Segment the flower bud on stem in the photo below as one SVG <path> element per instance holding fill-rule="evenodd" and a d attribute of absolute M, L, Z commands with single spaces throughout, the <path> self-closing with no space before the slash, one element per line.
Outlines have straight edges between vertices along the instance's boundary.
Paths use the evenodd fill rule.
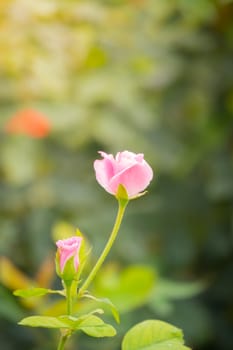
<path fill-rule="evenodd" d="M 77 295 L 78 276 L 79 270 L 79 252 L 82 240 L 81 237 L 74 236 L 67 239 L 57 241 L 56 244 L 58 248 L 56 255 L 56 268 L 58 276 L 62 279 L 62 281 L 66 294 L 67 315 L 72 315 L 73 303 L 74 299 Z M 71 334 L 67 331 L 61 330 L 61 334 L 57 350 L 63 350 L 66 343 Z"/>

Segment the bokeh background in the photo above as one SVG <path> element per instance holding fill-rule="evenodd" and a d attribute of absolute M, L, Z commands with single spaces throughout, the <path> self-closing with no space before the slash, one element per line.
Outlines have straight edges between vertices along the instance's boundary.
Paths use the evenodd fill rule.
<path fill-rule="evenodd" d="M 59 307 L 57 300 L 20 300 L 12 295 L 12 290 L 33 285 L 58 286 L 59 282 L 53 277 L 54 239 L 60 235 L 70 234 L 77 226 L 86 236 L 93 248 L 90 266 L 96 259 L 108 236 L 116 211 L 116 201 L 96 183 L 93 168 L 98 150 L 114 153 L 126 149 L 143 154 L 154 170 L 155 177 L 146 196 L 130 203 L 120 234 L 102 273 L 93 287 L 97 294 L 106 293 L 121 310 L 121 324 L 117 326 L 118 336 L 113 339 L 97 340 L 79 334 L 69 349 L 96 350 L 119 350 L 123 334 L 135 323 L 148 318 L 157 318 L 170 322 L 184 330 L 186 343 L 195 350 L 231 350 L 233 344 L 233 158 L 233 2 L 229 0 L 101 0 L 97 1 L 73 0 L 1 0 L 0 5 L 0 278 L 0 348 L 6 350 L 20 349 L 29 350 L 53 350 L 57 336 L 57 332 L 22 328 L 16 324 L 24 316 L 37 313 L 56 314 Z M 50 125 L 48 132 L 37 137 L 31 132 L 7 128 L 8 122 L 20 114 L 22 120 L 29 109 L 31 115 L 41 113 Z"/>

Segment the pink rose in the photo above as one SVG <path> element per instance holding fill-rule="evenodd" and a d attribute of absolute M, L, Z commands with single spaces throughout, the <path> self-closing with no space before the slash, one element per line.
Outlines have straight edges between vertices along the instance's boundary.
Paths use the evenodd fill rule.
<path fill-rule="evenodd" d="M 68 260 L 72 258 L 73 256 L 73 264 L 74 272 L 78 272 L 79 262 L 79 252 L 81 244 L 82 239 L 83 238 L 78 236 L 74 236 L 67 239 L 59 240 L 56 243 L 56 244 L 58 248 L 57 254 L 59 265 L 60 271 L 62 274 L 64 270 Z"/>
<path fill-rule="evenodd" d="M 107 154 L 101 151 L 98 153 L 104 158 L 100 160 L 95 160 L 94 165 L 97 180 L 100 185 L 108 192 L 112 194 L 116 195 L 120 184 L 123 185 L 127 192 L 129 198 L 136 196 L 142 191 L 146 189 L 153 177 L 153 173 L 152 169 L 149 165 L 144 159 L 144 154 L 137 154 L 128 151 L 118 152 L 115 158 L 112 154 Z"/>

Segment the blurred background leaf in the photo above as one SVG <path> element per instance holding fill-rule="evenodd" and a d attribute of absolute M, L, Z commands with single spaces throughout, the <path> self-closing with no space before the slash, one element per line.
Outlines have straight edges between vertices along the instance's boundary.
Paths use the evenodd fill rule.
<path fill-rule="evenodd" d="M 233 175 L 233 2 L 229 0 L 168 1 L 156 0 L 70 0 L 32 1 L 26 0 L 1 0 L 0 5 L 0 251 L 1 256 L 0 275 L 1 288 L 0 327 L 0 347 L 6 350 L 21 348 L 25 350 L 52 349 L 57 334 L 41 330 L 25 331 L 14 324 L 26 313 L 26 305 L 11 295 L 11 290 L 20 276 L 43 287 L 54 286 L 60 288 L 59 281 L 53 279 L 52 263 L 55 250 L 52 235 L 67 235 L 78 226 L 93 247 L 90 263 L 94 263 L 108 236 L 116 210 L 115 201 L 96 184 L 92 164 L 99 150 L 114 153 L 126 149 L 136 152 L 142 152 L 155 171 L 155 177 L 147 196 L 130 204 L 119 235 L 105 268 L 109 269 L 109 259 L 118 266 L 117 279 L 130 266 L 147 266 L 156 276 L 152 283 L 146 272 L 142 277 L 143 285 L 136 286 L 135 276 L 125 291 L 136 289 L 130 309 L 122 313 L 117 338 L 105 340 L 94 340 L 82 335 L 78 339 L 81 350 L 119 350 L 123 334 L 134 324 L 148 318 L 160 318 L 184 329 L 187 345 L 198 350 L 232 350 L 233 298 L 232 221 Z M 16 114 L 26 110 L 39 111 L 50 124 L 49 134 L 37 139 L 34 133 L 7 133 L 6 125 Z M 41 304 L 35 304 L 43 314 L 53 315 L 64 309 L 63 301 L 48 298 Z M 116 272 L 104 277 L 106 269 L 101 277 L 110 283 Z M 119 304 L 124 308 L 124 298 L 118 288 Z M 138 294 L 144 287 L 147 291 L 138 302 Z M 93 288 L 100 288 L 97 280 Z"/>

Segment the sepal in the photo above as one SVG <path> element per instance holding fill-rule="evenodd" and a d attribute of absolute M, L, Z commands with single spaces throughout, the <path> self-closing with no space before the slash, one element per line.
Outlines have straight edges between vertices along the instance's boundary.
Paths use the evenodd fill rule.
<path fill-rule="evenodd" d="M 56 266 L 56 272 L 59 277 L 65 282 L 65 284 L 70 282 L 70 284 L 73 280 L 77 280 L 78 276 L 78 271 L 76 271 L 74 263 L 74 256 L 73 256 L 69 259 L 67 261 L 63 270 L 64 271 L 61 271 L 60 264 L 60 258 L 59 253 L 57 250 L 55 262 Z"/>
<path fill-rule="evenodd" d="M 129 200 L 128 194 L 126 188 L 121 184 L 119 184 L 116 194 L 117 195 L 115 195 L 120 205 L 124 207 L 125 206 L 126 206 Z"/>

